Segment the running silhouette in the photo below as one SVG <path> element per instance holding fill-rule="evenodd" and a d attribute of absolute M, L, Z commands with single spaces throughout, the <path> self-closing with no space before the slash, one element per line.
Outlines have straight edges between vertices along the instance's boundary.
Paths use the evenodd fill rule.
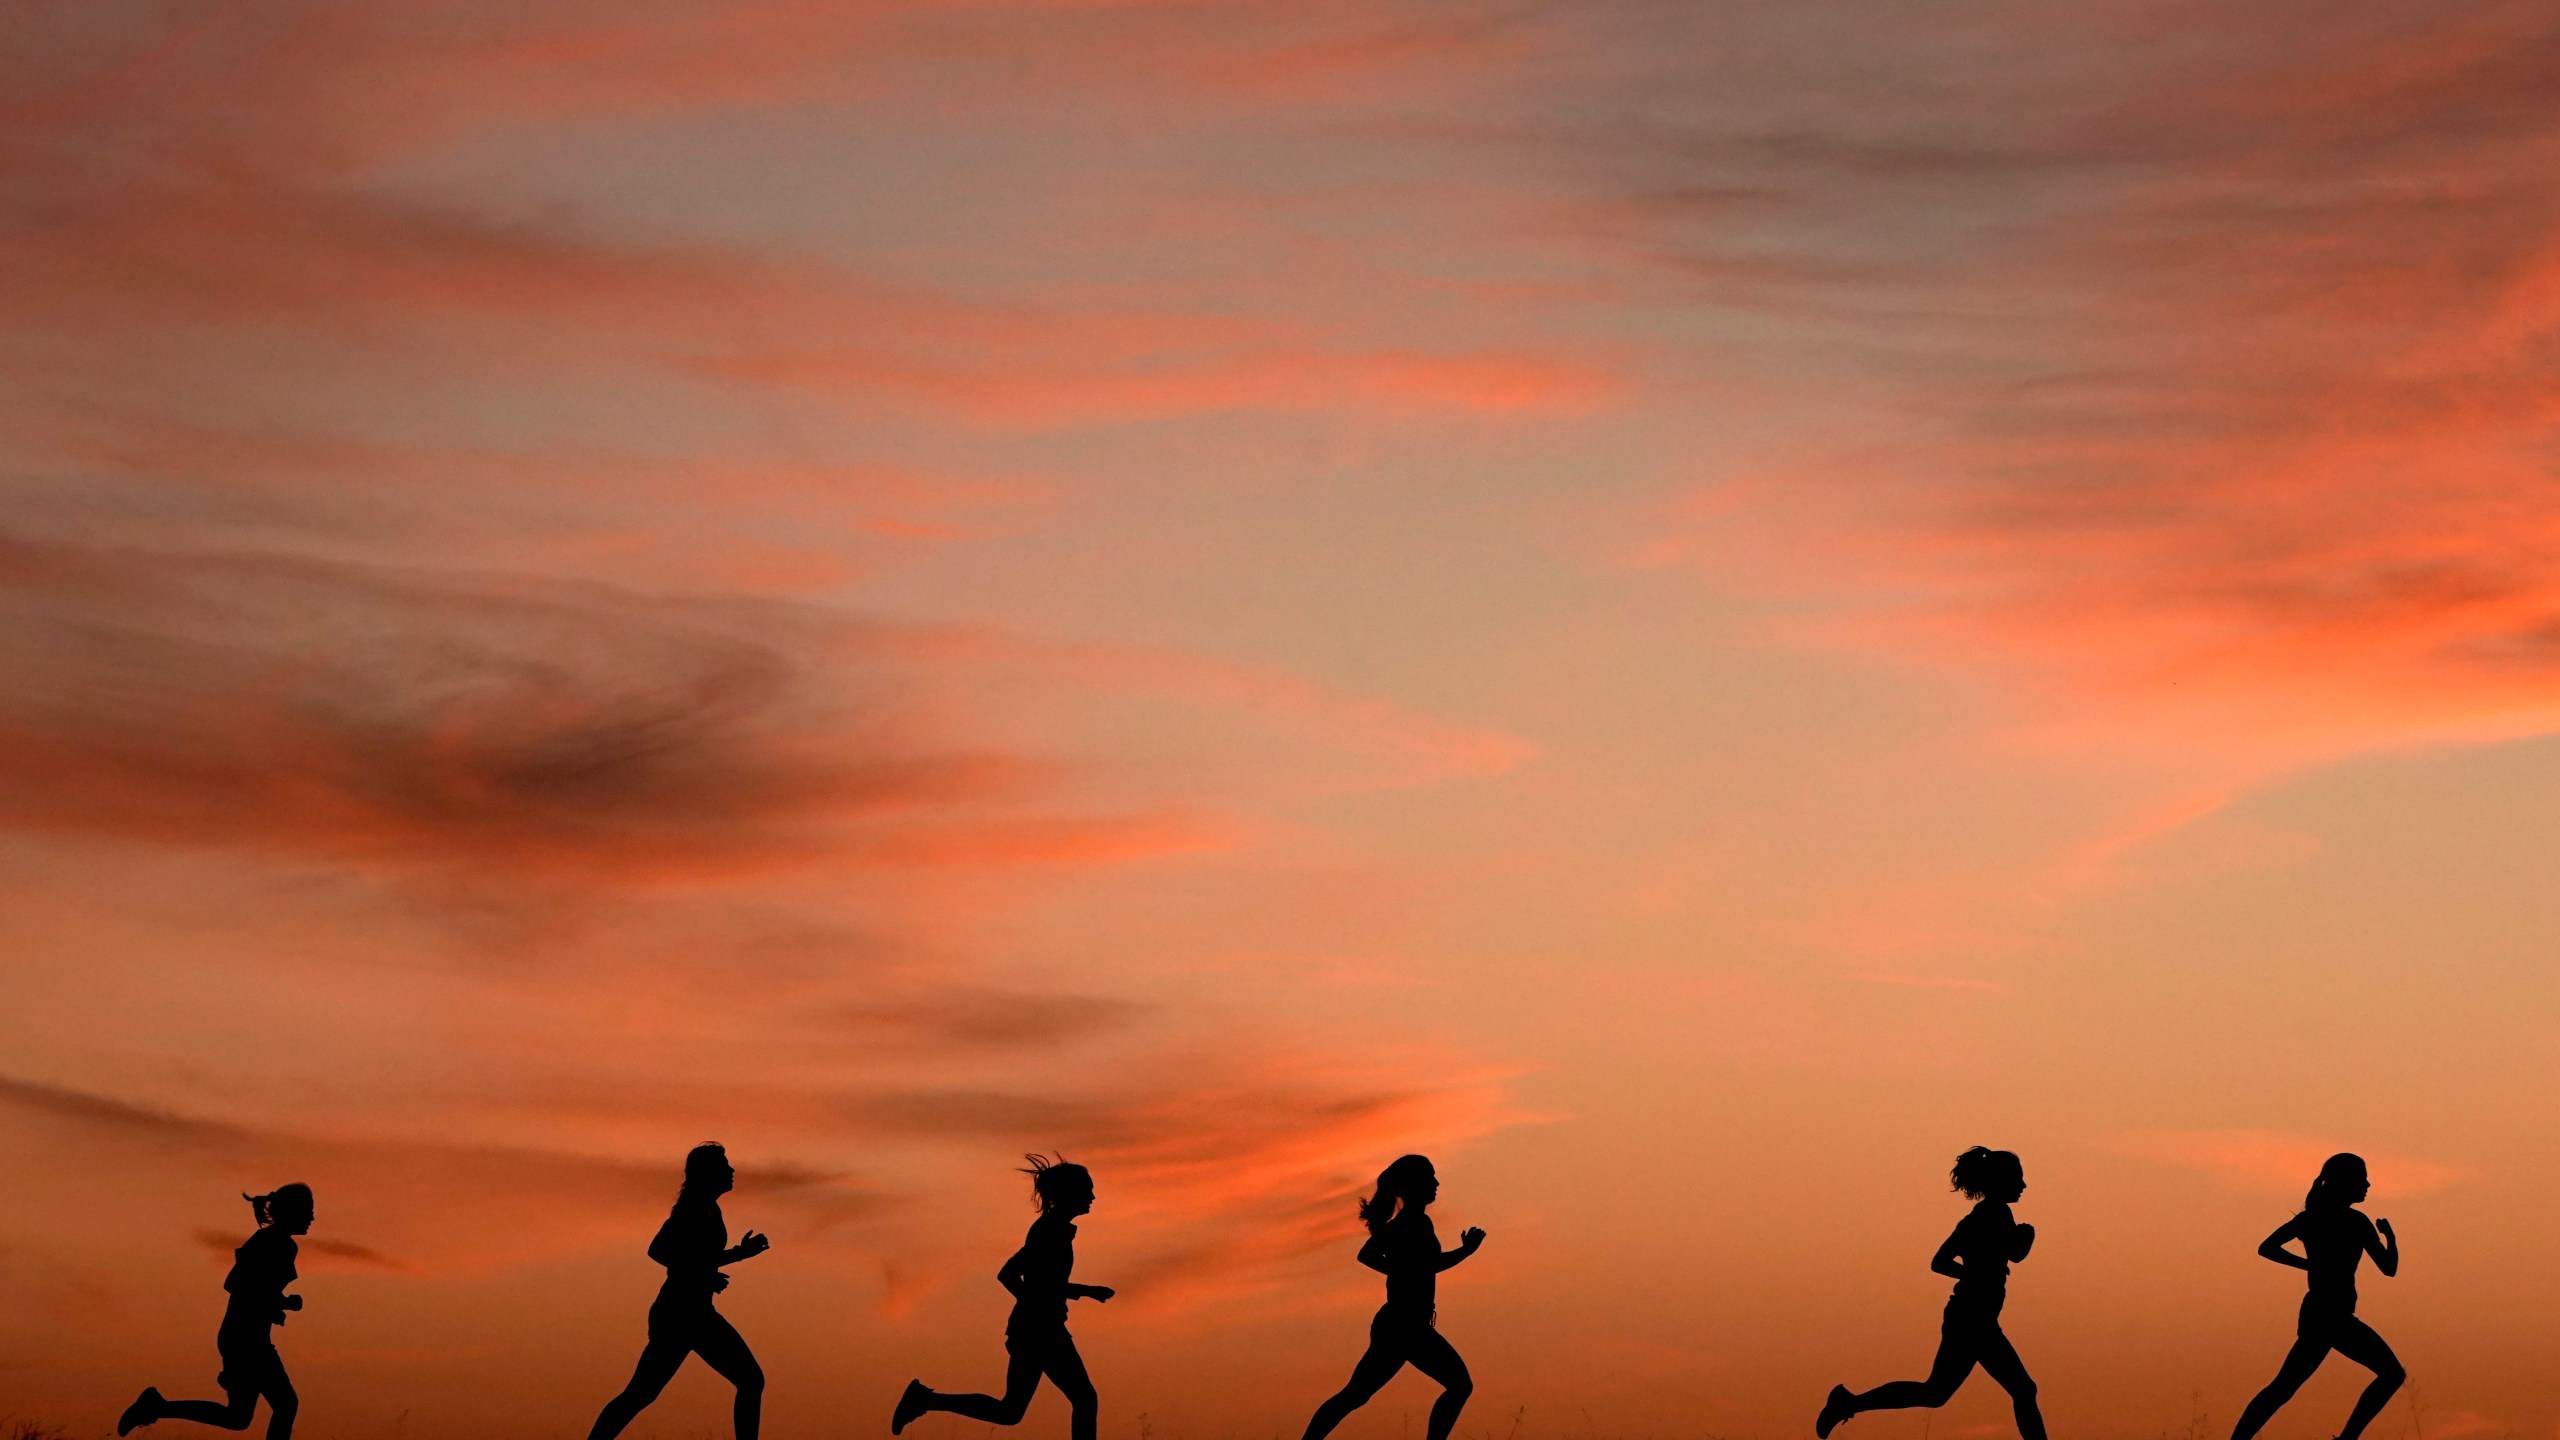
<path fill-rule="evenodd" d="M 1849 1417 L 1871 1410 L 1943 1406 L 1978 1364 L 2010 1394 L 2021 1440 L 2045 1440 L 2046 1431 L 2037 1404 L 2037 1387 L 1999 1323 L 2009 1266 L 2026 1258 L 2034 1239 L 2034 1227 L 2014 1220 L 2011 1209 L 2026 1187 L 2021 1161 L 2014 1153 L 1975 1146 L 1958 1157 L 1951 1170 L 1952 1187 L 1978 1202 L 1935 1252 L 1929 1268 L 1956 1281 L 1943 1314 L 1940 1345 L 1926 1380 L 1892 1382 L 1860 1394 L 1835 1384 L 1815 1423 L 1816 1436 L 1826 1438 Z"/>
<path fill-rule="evenodd" d="M 216 1380 L 227 1400 L 166 1400 L 156 1388 L 145 1388 L 118 1419 L 118 1436 L 165 1419 L 187 1420 L 236 1431 L 248 1429 L 259 1397 L 270 1404 L 269 1440 L 290 1440 L 299 1402 L 273 1340 L 273 1328 L 284 1323 L 287 1312 L 301 1310 L 303 1297 L 283 1293 L 296 1280 L 297 1236 L 308 1232 L 314 1219 L 314 1201 L 309 1186 L 293 1182 L 261 1196 L 246 1196 L 259 1228 L 239 1246 L 223 1286 L 230 1296 L 215 1342 L 223 1367 Z"/>
<path fill-rule="evenodd" d="M 2384 1277 L 2396 1275 L 2401 1257 L 2389 1220 L 2370 1220 L 2354 1206 L 2366 1198 L 2370 1187 L 2365 1161 L 2352 1153 L 2339 1153 L 2325 1161 L 2307 1195 L 2303 1210 L 2266 1237 L 2257 1250 L 2264 1259 L 2308 1272 L 2308 1290 L 2298 1312 L 2297 1337 L 2275 1377 L 2246 1407 L 2233 1431 L 2233 1440 L 2250 1440 L 2335 1350 L 2374 1372 L 2337 1440 L 2356 1440 L 2406 1379 L 2405 1371 L 2387 1343 L 2356 1314 L 2355 1273 L 2368 1252 Z M 2283 1247 L 2297 1239 L 2304 1247 L 2300 1256 Z"/>
<path fill-rule="evenodd" d="M 765 1375 L 745 1341 L 715 1307 L 712 1299 L 730 1283 L 723 1267 L 766 1252 L 769 1240 L 753 1230 L 746 1231 L 731 1248 L 718 1198 L 734 1187 L 734 1171 L 721 1144 L 704 1142 L 688 1153 L 678 1197 L 648 1248 L 648 1257 L 666 1269 L 666 1278 L 648 1313 L 646 1344 L 627 1386 L 606 1404 L 590 1431 L 589 1440 L 613 1440 L 661 1393 L 689 1355 L 696 1355 L 736 1388 L 733 1414 L 734 1440 L 757 1440 Z"/>
<path fill-rule="evenodd" d="M 1026 1157 L 1040 1214 L 1029 1228 L 1022 1246 L 1004 1263 L 996 1278 L 1016 1299 L 1006 1330 L 1008 1365 L 1002 1398 L 979 1393 L 942 1393 L 911 1378 L 894 1410 L 890 1429 L 895 1436 L 923 1414 L 940 1411 L 1007 1427 L 1021 1422 L 1044 1374 L 1071 1404 L 1071 1440 L 1096 1440 L 1099 1399 L 1066 1325 L 1068 1302 L 1079 1298 L 1107 1302 L 1116 1292 L 1109 1287 L 1071 1283 L 1076 1218 L 1090 1212 L 1096 1198 L 1092 1178 L 1085 1166 L 1035 1154 Z"/>
<path fill-rule="evenodd" d="M 1446 1440 L 1473 1390 L 1466 1363 L 1436 1328 L 1436 1276 L 1476 1253 L 1486 1236 L 1481 1228 L 1465 1228 L 1457 1249 L 1442 1251 L 1426 1208 L 1438 1198 L 1439 1181 L 1428 1157 L 1410 1153 L 1397 1159 L 1379 1174 L 1373 1196 L 1359 1206 L 1370 1235 L 1355 1258 L 1386 1276 L 1386 1300 L 1371 1321 L 1369 1344 L 1343 1388 L 1320 1405 L 1304 1430 L 1304 1440 L 1324 1440 L 1348 1415 L 1369 1401 L 1408 1363 L 1443 1387 L 1430 1412 L 1426 1440 Z"/>

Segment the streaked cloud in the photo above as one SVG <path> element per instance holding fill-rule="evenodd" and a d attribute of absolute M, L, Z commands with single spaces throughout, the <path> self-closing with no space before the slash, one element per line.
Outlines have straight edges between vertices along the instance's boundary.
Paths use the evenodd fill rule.
<path fill-rule="evenodd" d="M 2143 1130 L 2110 1137 L 2105 1144 L 2121 1153 L 2195 1171 L 2252 1191 L 2295 1192 L 2306 1190 L 2328 1156 L 2345 1150 L 2363 1155 L 2378 1193 L 2392 1195 L 2422 1194 L 2446 1188 L 2468 1178 L 2462 1166 L 2334 1143 L 2287 1132 L 2249 1129 Z"/>
<path fill-rule="evenodd" d="M 357 865 L 399 863 L 575 872 L 627 882 L 813 860 L 830 845 L 929 860 L 953 844 L 933 837 L 842 837 L 845 830 L 1017 796 L 1036 783 L 1036 763 L 900 737 L 883 699 L 865 716 L 858 655 L 885 649 L 819 615 L 751 604 L 678 601 L 499 577 L 442 576 L 256 554 L 174 554 L 16 541 L 0 553 L 8 610 L 8 815 L 19 827 L 72 829 L 194 844 L 257 845 Z M 964 847 L 974 857 L 1063 854 L 1108 832 L 1040 822 L 1018 840 L 979 820 Z"/>
<path fill-rule="evenodd" d="M 2075 43 L 1994 6 L 1972 45 L 1929 36 L 1976 86 L 1887 88 L 1873 108 L 1800 110 L 1785 130 L 1751 129 L 1711 106 L 1672 124 L 1644 163 L 1732 201 L 1673 207 L 1639 230 L 1676 257 L 1780 235 L 1803 251 L 1864 256 L 1869 272 L 1761 290 L 1758 304 L 1817 317 L 1843 347 L 1875 345 L 1863 374 L 1890 422 L 1851 445 L 1801 451 L 1698 492 L 1691 534 L 1726 574 L 1756 574 L 1817 607 L 1803 634 L 1980 666 L 2077 711 L 2075 723 L 2224 748 L 2252 772 L 2380 745 L 2529 733 L 2553 722 L 2551 533 L 2537 505 L 2553 418 L 2540 376 L 2553 319 L 2550 191 L 2537 181 L 2560 133 L 2523 95 L 2548 82 L 2548 57 L 2523 6 L 2383 7 L 2308 27 L 2298 6 L 2170 9 L 2121 4 L 2062 21 Z M 1789 560 L 1759 565 L 1747 547 L 1774 543 Z"/>
<path fill-rule="evenodd" d="M 653 1222 L 672 1193 L 670 1164 L 498 1146 L 322 1138 L 207 1119 L 64 1087 L 0 1077 L 0 1108 L 8 1111 L 16 1141 L 61 1163 L 78 1163 L 113 1188 L 145 1187 L 160 1204 L 189 1202 L 187 1192 L 275 1186 L 295 1179 L 312 1185 L 323 1217 L 355 1215 L 363 1241 L 321 1231 L 305 1243 L 325 1263 L 334 1262 L 413 1273 L 470 1275 L 584 1248 Z M 741 1167 L 741 1187 L 811 1230 L 879 1215 L 892 1198 L 849 1177 L 751 1163 Z M 195 1243 L 227 1251 L 240 1235 L 198 1228 Z M 121 1201 L 104 1207 L 102 1217 L 129 1217 L 139 1206 Z"/>

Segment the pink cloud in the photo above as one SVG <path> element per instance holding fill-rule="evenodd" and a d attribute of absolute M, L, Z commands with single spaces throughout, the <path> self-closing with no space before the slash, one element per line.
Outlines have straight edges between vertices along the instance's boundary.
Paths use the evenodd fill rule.
<path fill-rule="evenodd" d="M 2127 1132 L 2110 1138 L 2104 1143 L 2121 1153 L 2193 1170 L 2248 1190 L 2282 1193 L 2303 1192 L 2329 1156 L 2349 1148 L 2365 1157 L 2378 1194 L 2392 1195 L 2422 1194 L 2451 1186 L 2468 1177 L 2460 1166 L 2356 1147 L 2342 1146 L 2286 1132 L 2241 1129 L 2237 1130 L 2154 1130 Z"/>
<path fill-rule="evenodd" d="M 709 881 L 830 862 L 908 866 L 1100 863 L 1228 849 L 1253 829 L 1217 803 L 1071 798 L 1058 760 L 1012 748 L 974 671 L 1019 671 L 1067 707 L 1080 695 L 1148 698 L 1279 727 L 1316 743 L 1305 761 L 1356 776 L 1372 754 L 1390 762 L 1389 782 L 1502 774 L 1535 753 L 1527 744 L 1272 671 L 1160 650 L 1045 641 L 981 630 L 866 624 L 783 600 L 655 595 L 591 583 L 314 560 L 273 553 L 99 546 L 0 539 L 0 653 L 20 680 L 0 707 L 9 783 L 0 818 L 22 829 L 134 837 L 162 844 L 273 852 L 354 865 L 544 874 L 603 885 Z"/>
<path fill-rule="evenodd" d="M 332 547 L 400 555 L 423 543 L 575 569 L 581 563 L 652 548 L 693 569 L 648 571 L 660 579 L 691 578 L 691 588 L 776 589 L 768 576 L 739 572 L 768 555 L 826 567 L 840 580 L 849 542 L 870 537 L 919 542 L 948 541 L 1012 523 L 1047 500 L 1052 483 L 1020 472 L 968 473 L 870 461 L 845 462 L 732 448 L 705 454 L 657 454 L 566 444 L 532 449 L 372 438 L 276 426 L 251 428 L 120 407 L 49 416 L 12 436 L 26 463 L 187 492 L 202 502 L 161 521 L 173 535 L 200 542 L 219 531 L 244 544 L 321 534 Z"/>
<path fill-rule="evenodd" d="M 1504 775 L 1535 760 L 1540 752 L 1533 742 L 1497 729 L 1456 724 L 1386 700 L 1339 691 L 1284 670 L 1161 648 L 1094 642 L 1051 642 L 1029 649 L 1002 636 L 954 636 L 955 643 L 1016 655 L 1030 662 L 1060 670 L 1063 681 L 1221 705 L 1302 728 L 1344 748 L 1380 756 L 1396 763 L 1399 780 Z"/>
<path fill-rule="evenodd" d="M 986 419 L 1019 424 L 1130 421 L 1221 411 L 1351 408 L 1488 414 L 1587 413 L 1608 399 L 1616 385 L 1612 374 L 1591 364 L 1496 352 L 1432 354 L 1358 347 L 1321 349 L 1281 327 L 1224 323 L 1212 317 L 1024 315 L 1012 333 L 993 345 L 983 333 L 936 356 L 824 349 L 714 358 L 701 362 L 708 370 L 769 384 L 854 393 L 909 393 Z"/>
<path fill-rule="evenodd" d="M 1856 978 L 1867 983 L 1905 988 L 1929 989 L 2003 995 L 2011 993 L 2011 986 L 1965 976 L 1860 972 Z"/>
<path fill-rule="evenodd" d="M 1043 766 L 1029 759 L 954 748 L 910 734 L 847 692 L 862 656 L 887 653 L 819 612 L 658 599 L 598 587 L 344 565 L 253 554 L 186 554 L 17 541 L 0 546 L 0 605 L 13 617 L 4 651 L 20 679 L 0 713 L 11 778 L 0 817 L 22 829 L 84 831 L 216 847 L 263 847 L 357 864 L 406 863 L 662 880 L 811 862 L 826 854 L 1025 860 L 1198 844 L 1162 820 L 988 812 L 1038 789 Z"/>
<path fill-rule="evenodd" d="M 705 104 L 732 93 L 770 102 L 795 74 L 864 89 L 843 75 L 896 69 L 901 39 L 920 47 L 919 63 L 950 43 L 945 6 L 884 4 L 827 11 L 757 2 L 735 7 L 663 5 L 640 16 L 583 7 L 537 13 L 473 5 L 429 21 L 398 6 L 319 17 L 287 7 L 170 29 L 61 85 L 15 116 L 27 139 L 0 160 L 15 185 L 46 198 L 0 232 L 0 291 L 22 318 L 95 365 L 120 366 L 122 333 L 201 329 L 198 340 L 258 352 L 257 333 L 287 327 L 485 374 L 493 368 L 554 380 L 567 369 L 726 379 L 904 406 L 921 400 L 1004 425 L 1067 425 L 1249 410 L 1582 414 L 1612 398 L 1618 379 L 1601 359 L 1504 344 L 1422 348 L 1342 323 L 1202 311 L 1140 297 L 989 299 L 866 275 L 843 263 L 717 247 L 618 245 L 564 224 L 532 225 L 397 196 L 362 182 L 370 169 L 429 140 L 506 123 L 531 96 L 543 106 Z M 1144 4 L 1078 11 L 1093 58 L 1149 70 L 1126 26 L 1249 54 L 1303 52 L 1307 31 L 1335 31 L 1352 51 L 1412 28 L 1346 7 L 1322 17 L 1251 6 L 1225 16 Z M 1148 73 L 1164 84 L 1187 72 L 1176 63 Z"/>
<path fill-rule="evenodd" d="M 2084 740 L 2153 740 L 2220 758 L 2225 782 L 2378 746 L 2535 734 L 2560 723 L 2560 530 L 2541 504 L 2557 410 L 2540 375 L 2555 323 L 2553 200 L 2538 178 L 2560 153 L 2560 126 L 2520 98 L 2551 78 L 2513 7 L 2397 8 L 2305 37 L 2267 12 L 2228 6 L 2186 16 L 2214 59 L 2199 66 L 2135 41 L 2072 83 L 2052 83 L 2083 51 L 2013 35 L 1983 87 L 1881 96 L 1874 114 L 1815 114 L 1786 142 L 1710 133 L 1684 152 L 1735 188 L 1764 178 L 1797 250 L 1875 255 L 1865 276 L 1807 277 L 1765 301 L 1921 358 L 1858 375 L 1882 421 L 1836 446 L 1797 445 L 1693 495 L 1667 553 L 1796 601 L 1798 637 L 1968 666 L 2000 677 L 2058 728 Z M 1717 256 L 1723 243 L 1704 203 L 1651 214 L 1652 235 Z M 1943 243 L 1893 254 L 1889 237 L 1944 225 Z M 2126 13 L 2082 15 L 2100 46 Z"/>

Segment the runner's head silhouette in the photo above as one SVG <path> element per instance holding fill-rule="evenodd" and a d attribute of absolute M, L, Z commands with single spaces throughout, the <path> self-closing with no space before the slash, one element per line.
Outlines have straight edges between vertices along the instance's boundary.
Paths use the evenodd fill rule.
<path fill-rule="evenodd" d="M 2341 1152 L 2325 1161 L 2307 1193 L 2304 1208 L 2308 1210 L 2329 1207 L 2343 1208 L 2355 1205 L 2367 1197 L 2370 1187 L 2366 1163 L 2357 1154 Z"/>
<path fill-rule="evenodd" d="M 712 1199 L 733 1189 L 735 1172 L 721 1143 L 705 1142 L 691 1149 L 686 1158 L 681 1198 Z"/>
<path fill-rule="evenodd" d="M 1035 1199 L 1044 1215 L 1056 1215 L 1070 1219 L 1090 1212 L 1095 1199 L 1094 1183 L 1087 1168 L 1077 1163 L 1064 1161 L 1062 1156 L 1053 1157 L 1032 1153 L 1025 1156 L 1029 1164 L 1025 1172 L 1031 1175 Z"/>
<path fill-rule="evenodd" d="M 2021 1161 L 2015 1153 L 1974 1146 L 1959 1155 L 1951 1168 L 1950 1177 L 1953 1188 L 1973 1199 L 2013 1204 L 2021 1197 L 2026 1186 Z"/>
<path fill-rule="evenodd" d="M 272 1226 L 289 1235 L 307 1234 L 314 1220 L 314 1196 L 308 1185 L 296 1182 L 280 1186 L 277 1190 L 260 1195 L 242 1195 L 250 1204 L 257 1223 L 262 1226 Z"/>
<path fill-rule="evenodd" d="M 1373 1233 L 1382 1229 L 1401 1209 L 1418 1210 L 1431 1205 L 1440 1189 L 1435 1170 L 1427 1157 L 1417 1154 L 1407 1154 L 1390 1163 L 1378 1176 L 1374 1195 L 1360 1203 L 1360 1216 Z"/>

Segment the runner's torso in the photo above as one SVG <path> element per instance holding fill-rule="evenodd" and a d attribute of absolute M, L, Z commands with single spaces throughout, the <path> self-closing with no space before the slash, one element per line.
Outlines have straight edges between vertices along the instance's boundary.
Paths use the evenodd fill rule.
<path fill-rule="evenodd" d="M 1963 1261 L 1963 1274 L 1952 1287 L 1951 1300 L 1995 1306 L 2004 1299 L 2006 1279 L 2015 1245 L 2016 1222 L 2009 1206 L 1996 1200 L 1983 1200 L 1955 1227 L 1955 1252 Z"/>
<path fill-rule="evenodd" d="M 1436 1309 L 1436 1280 L 1441 1252 L 1429 1215 L 1417 1209 L 1405 1209 L 1392 1218 L 1376 1238 L 1386 1272 L 1386 1303 L 1382 1315 L 1428 1324 Z"/>
<path fill-rule="evenodd" d="M 2296 1219 L 2308 1263 L 2307 1305 L 2352 1313 L 2357 1301 L 2355 1276 L 2364 1255 L 2372 1224 L 2361 1212 L 2350 1207 L 2305 1209 Z"/>
<path fill-rule="evenodd" d="M 223 1286 L 229 1295 L 222 1330 L 228 1335 L 266 1337 L 272 1327 L 282 1323 L 286 1312 L 283 1307 L 284 1291 L 295 1281 L 298 1245 L 291 1235 L 271 1225 L 258 1230 L 235 1250 L 235 1261 Z"/>
<path fill-rule="evenodd" d="M 1068 1290 L 1074 1261 L 1073 1244 L 1077 1229 L 1071 1220 L 1043 1215 L 1027 1232 L 1018 1264 L 1019 1289 L 1007 1329 L 1009 1334 L 1030 1330 L 1063 1329 L 1067 1320 Z"/>
<path fill-rule="evenodd" d="M 667 1270 L 657 1302 L 708 1307 L 720 1284 L 720 1262 L 727 1248 L 725 1220 L 716 1200 L 681 1196 L 649 1246 L 649 1255 Z"/>

